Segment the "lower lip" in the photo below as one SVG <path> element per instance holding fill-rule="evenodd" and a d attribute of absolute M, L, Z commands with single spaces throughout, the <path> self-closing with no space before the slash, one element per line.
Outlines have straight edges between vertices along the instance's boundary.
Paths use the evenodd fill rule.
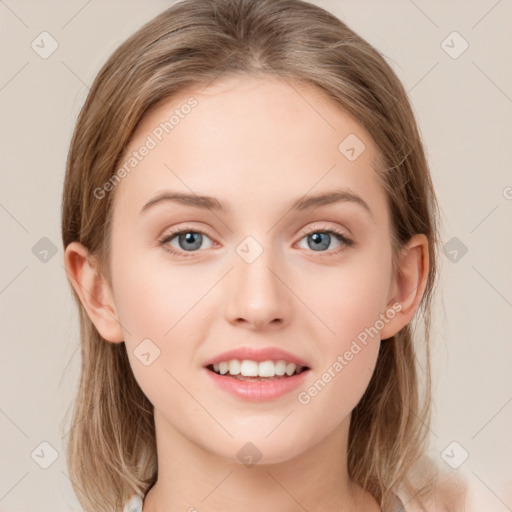
<path fill-rule="evenodd" d="M 238 379 L 217 374 L 204 367 L 204 370 L 218 387 L 231 394 L 239 398 L 246 400 L 258 402 L 272 400 L 291 392 L 300 386 L 304 381 L 310 369 L 303 371 L 299 374 L 284 378 L 271 381 L 243 381 Z"/>

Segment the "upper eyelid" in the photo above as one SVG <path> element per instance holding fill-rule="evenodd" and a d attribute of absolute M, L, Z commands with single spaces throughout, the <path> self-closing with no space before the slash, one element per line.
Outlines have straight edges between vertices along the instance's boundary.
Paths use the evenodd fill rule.
<path fill-rule="evenodd" d="M 344 229 L 350 232 L 348 228 L 338 221 L 332 220 L 312 220 L 303 227 L 300 231 L 308 231 L 313 228 L 324 229 L 330 229 L 330 226 L 336 226 L 336 229 Z M 178 226 L 183 224 L 183 227 L 177 228 L 176 227 L 176 231 L 190 230 L 191 231 L 208 231 L 209 228 L 205 227 L 197 227 L 192 224 L 204 224 L 204 222 L 197 220 L 199 221 L 185 221 L 177 223 Z M 174 230 L 174 227 L 168 228 L 170 231 Z M 232 231 L 231 229 L 228 230 Z"/>
<path fill-rule="evenodd" d="M 344 229 L 348 231 L 348 229 L 337 226 L 334 227 L 332 222 L 330 223 L 331 225 L 322 224 L 322 222 L 329 224 L 329 222 L 327 221 L 314 221 L 312 225 L 308 225 L 300 231 L 308 233 L 316 229 L 316 230 L 321 231 L 328 231 L 330 230 L 341 231 Z"/>
<path fill-rule="evenodd" d="M 327 225 L 322 225 L 322 222 L 329 222 L 327 221 L 314 221 L 312 225 L 304 227 L 301 231 L 300 240 L 314 232 L 332 232 L 336 235 L 340 235 L 352 244 L 356 243 L 355 242 L 351 233 L 347 234 L 343 233 L 341 228 Z M 174 229 L 167 233 L 166 233 L 157 238 L 162 243 L 168 243 L 180 234 L 191 232 L 195 232 L 208 236 L 214 245 L 220 244 L 216 241 L 215 237 L 210 234 L 206 228 L 197 228 L 190 225 L 186 225 L 181 228 Z M 202 252 L 200 251 L 192 251 L 195 252 Z"/>

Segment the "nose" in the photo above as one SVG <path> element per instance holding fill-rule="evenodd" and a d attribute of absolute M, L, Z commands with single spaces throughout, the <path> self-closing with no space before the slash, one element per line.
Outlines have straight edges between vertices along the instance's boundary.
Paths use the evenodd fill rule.
<path fill-rule="evenodd" d="M 226 319 L 235 326 L 243 326 L 252 330 L 266 330 L 280 329 L 291 322 L 293 294 L 287 285 L 287 280 L 282 269 L 276 265 L 275 260 L 271 261 L 270 251 L 264 251 L 254 262 L 248 263 L 242 259 L 235 260 L 234 267 L 228 278 L 228 299 L 226 303 L 225 312 Z"/>

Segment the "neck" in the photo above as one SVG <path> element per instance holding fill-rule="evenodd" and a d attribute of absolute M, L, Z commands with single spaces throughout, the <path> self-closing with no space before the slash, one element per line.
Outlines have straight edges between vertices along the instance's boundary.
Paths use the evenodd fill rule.
<path fill-rule="evenodd" d="M 348 476 L 346 458 L 350 416 L 328 437 L 323 439 L 309 450 L 284 461 L 275 463 L 248 465 L 233 462 L 203 449 L 175 429 L 155 411 L 155 420 L 158 462 L 158 480 L 145 497 L 143 512 L 166 512 L 207 510 L 213 512 L 233 512 L 241 510 L 252 512 L 264 510 L 279 510 L 285 512 L 314 512 L 328 510 L 342 510 L 348 512 L 377 512 L 381 510 L 371 495 L 353 483 Z"/>

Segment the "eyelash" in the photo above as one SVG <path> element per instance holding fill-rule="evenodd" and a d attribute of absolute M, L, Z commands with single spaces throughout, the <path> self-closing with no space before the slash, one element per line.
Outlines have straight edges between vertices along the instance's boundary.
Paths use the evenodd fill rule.
<path fill-rule="evenodd" d="M 189 228 L 185 227 L 185 228 L 178 229 L 166 234 L 158 240 L 159 245 L 161 245 L 165 251 L 173 255 L 184 258 L 191 257 L 198 251 L 190 251 L 188 255 L 186 251 L 178 251 L 168 244 L 177 235 L 189 233 L 196 233 L 204 235 L 211 238 L 205 231 L 191 227 Z M 353 246 L 355 242 L 339 231 L 333 228 L 329 229 L 323 229 L 316 227 L 314 227 L 302 236 L 301 240 L 306 237 L 314 233 L 331 234 L 335 236 L 337 240 L 341 242 L 344 246 L 333 251 L 317 251 L 329 257 L 336 256 L 348 248 Z"/>

